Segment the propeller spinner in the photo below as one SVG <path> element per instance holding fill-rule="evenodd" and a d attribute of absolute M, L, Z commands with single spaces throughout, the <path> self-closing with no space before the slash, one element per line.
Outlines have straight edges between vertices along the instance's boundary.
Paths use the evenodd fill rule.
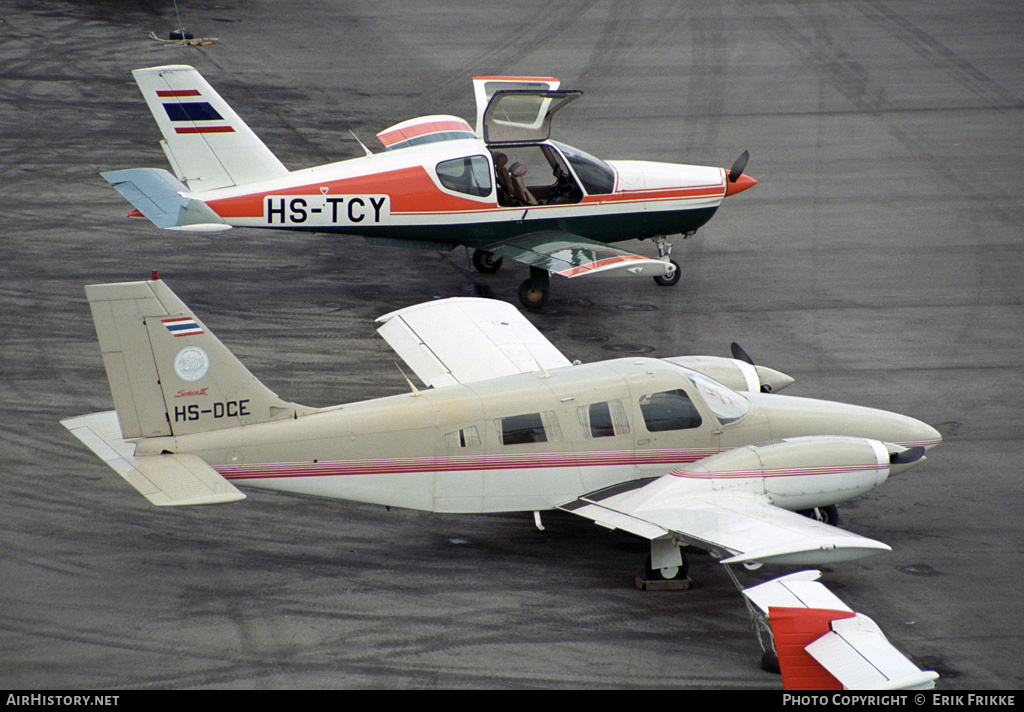
<path fill-rule="evenodd" d="M 746 351 L 737 342 L 732 342 L 730 348 L 732 356 L 735 360 L 744 362 L 753 366 L 757 373 L 760 383 L 760 391 L 767 393 L 776 392 L 793 383 L 794 379 L 786 374 L 766 367 L 757 365 Z"/>
<path fill-rule="evenodd" d="M 757 180 L 749 176 L 744 174 L 749 158 L 749 151 L 745 150 L 736 160 L 727 173 L 726 192 L 726 196 L 730 196 L 743 191 L 757 184 Z"/>

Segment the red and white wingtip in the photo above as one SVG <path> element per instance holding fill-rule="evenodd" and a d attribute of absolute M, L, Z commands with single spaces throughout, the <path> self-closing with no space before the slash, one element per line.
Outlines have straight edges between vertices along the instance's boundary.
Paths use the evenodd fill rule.
<path fill-rule="evenodd" d="M 804 571 L 783 576 L 744 590 L 744 595 L 768 618 L 785 689 L 932 689 L 939 676 L 936 672 L 919 668 L 890 643 L 875 622 L 865 615 L 852 611 L 847 605 L 816 580 L 821 574 L 817 571 Z"/>
<path fill-rule="evenodd" d="M 786 690 L 869 689 L 908 690 L 932 689 L 939 676 L 935 671 L 923 671 L 891 645 L 875 622 L 863 614 L 839 610 L 804 608 L 771 608 L 768 612 L 784 686 Z"/>

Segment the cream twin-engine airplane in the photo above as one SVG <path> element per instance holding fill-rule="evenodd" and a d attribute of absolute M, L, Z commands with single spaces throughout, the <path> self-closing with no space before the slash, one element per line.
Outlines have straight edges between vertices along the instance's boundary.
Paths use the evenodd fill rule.
<path fill-rule="evenodd" d="M 559 79 L 528 77 L 478 77 L 473 79 L 477 110 L 476 128 L 456 116 L 433 115 L 402 122 L 377 134 L 385 151 L 309 169 L 289 171 L 194 68 L 174 65 L 136 70 L 134 76 L 164 137 L 161 143 L 174 172 L 149 168 L 112 171 L 101 174 L 137 209 L 131 214 L 148 218 L 161 229 L 213 231 L 239 226 L 360 235 L 372 244 L 436 250 L 474 249 L 472 263 L 479 272 L 495 272 L 505 257 L 530 265 L 530 276 L 519 288 L 520 301 L 528 307 L 541 307 L 548 299 L 550 274 L 573 277 L 604 273 L 653 277 L 659 285 L 673 286 L 680 277 L 666 235 L 692 235 L 712 217 L 725 197 L 745 190 L 758 182 L 744 173 L 748 155 L 745 151 L 730 169 L 641 161 L 604 161 L 548 137 L 554 113 L 582 94 L 559 89 Z M 653 239 L 659 248 L 656 260 L 609 244 L 633 239 Z"/>
<path fill-rule="evenodd" d="M 426 386 L 398 395 L 326 408 L 307 407 L 283 400 L 257 380 L 155 274 L 153 280 L 86 287 L 116 410 L 68 419 L 62 423 L 156 506 L 228 502 L 245 497 L 236 486 L 264 488 L 436 512 L 533 512 L 560 509 L 650 540 L 649 579 L 687 576 L 683 545 L 704 548 L 727 565 L 820 564 L 850 560 L 890 550 L 885 544 L 832 526 L 807 513 L 833 514 L 835 504 L 865 493 L 922 460 L 923 451 L 941 442 L 939 432 L 914 418 L 868 408 L 776 394 L 793 379 L 754 363 L 737 347 L 737 357 L 626 358 L 587 364 L 572 363 L 512 306 L 496 300 L 452 298 L 412 306 L 379 317 L 379 332 Z M 837 677 L 866 655 L 862 638 L 882 660 L 868 677 L 841 680 L 845 685 L 930 683 L 935 673 L 923 673 L 888 644 L 870 620 L 852 612 L 805 572 L 745 590 L 756 618 L 774 624 L 780 610 L 827 608 L 833 615 L 812 639 L 854 640 L 824 645 L 823 664 Z M 788 659 L 780 650 L 784 679 Z"/>

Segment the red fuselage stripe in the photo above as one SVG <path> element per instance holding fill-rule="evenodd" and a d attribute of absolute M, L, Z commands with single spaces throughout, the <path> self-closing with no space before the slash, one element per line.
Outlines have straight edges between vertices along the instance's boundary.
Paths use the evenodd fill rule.
<path fill-rule="evenodd" d="M 759 469 L 735 470 L 691 471 L 681 469 L 671 472 L 671 476 L 690 479 L 736 479 L 766 477 L 791 477 L 829 475 L 860 472 L 881 469 L 885 466 L 875 463 L 868 463 L 860 465 L 825 467 L 802 467 Z"/>
<path fill-rule="evenodd" d="M 670 465 L 696 461 L 717 453 L 718 449 L 695 449 L 690 451 L 659 451 L 651 452 L 615 451 L 588 453 L 561 453 L 509 456 L 434 457 L 345 461 L 266 463 L 247 465 L 225 465 L 214 468 L 225 478 L 231 480 L 300 477 L 311 477 L 456 472 L 480 470 L 506 470 L 548 468 L 601 467 L 644 465 Z"/>

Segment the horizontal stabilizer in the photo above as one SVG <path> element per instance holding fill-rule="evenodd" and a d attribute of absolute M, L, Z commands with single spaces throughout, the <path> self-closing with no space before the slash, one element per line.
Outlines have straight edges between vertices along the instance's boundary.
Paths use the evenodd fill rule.
<path fill-rule="evenodd" d="M 158 228 L 188 231 L 218 231 L 232 228 L 221 217 L 202 201 L 182 196 L 189 189 L 166 170 L 138 168 L 104 172 L 100 173 L 114 188 Z"/>
<path fill-rule="evenodd" d="M 570 366 L 571 362 L 512 305 L 499 301 L 479 298 L 450 298 L 417 305 L 389 313 L 375 320 L 382 325 L 377 331 L 425 384 L 434 387 L 468 383 L 516 374 Z"/>
<path fill-rule="evenodd" d="M 210 504 L 238 501 L 246 497 L 197 455 L 166 454 L 135 457 L 135 444 L 123 440 L 116 411 L 109 411 L 71 418 L 61 421 L 65 427 L 153 504 L 159 506 Z"/>

